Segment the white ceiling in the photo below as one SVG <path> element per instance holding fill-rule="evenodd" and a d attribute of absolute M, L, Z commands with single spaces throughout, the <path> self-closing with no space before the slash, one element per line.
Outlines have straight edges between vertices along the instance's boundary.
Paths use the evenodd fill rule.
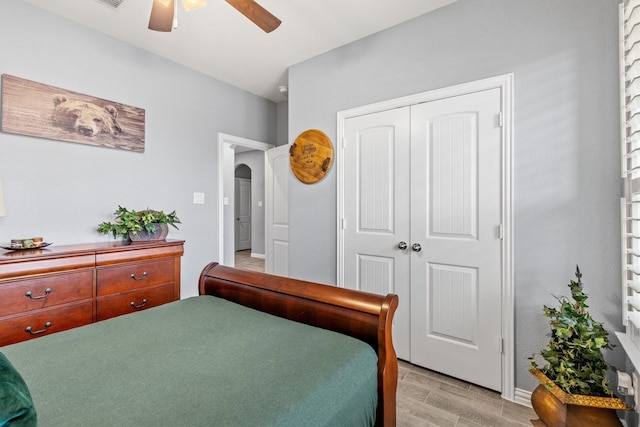
<path fill-rule="evenodd" d="M 208 6 L 187 12 L 178 4 L 178 28 L 168 34 L 147 30 L 152 0 L 124 0 L 116 10 L 96 0 L 21 0 L 166 58 L 262 97 L 278 102 L 287 99 L 278 88 L 287 85 L 287 68 L 297 63 L 454 2 L 458 0 L 258 0 L 259 3 L 283 22 L 273 33 L 265 33 L 223 0 L 208 0 Z"/>

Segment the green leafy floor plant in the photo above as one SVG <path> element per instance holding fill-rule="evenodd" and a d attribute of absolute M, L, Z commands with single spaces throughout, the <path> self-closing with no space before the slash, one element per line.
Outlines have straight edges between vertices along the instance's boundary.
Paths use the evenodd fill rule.
<path fill-rule="evenodd" d="M 613 396 L 613 392 L 608 383 L 607 376 L 608 371 L 616 369 L 604 360 L 603 350 L 615 347 L 609 342 L 608 333 L 600 322 L 594 320 L 588 311 L 587 296 L 584 292 L 581 280 L 582 275 L 577 265 L 575 274 L 578 281 L 571 280 L 568 286 L 571 292 L 571 298 L 563 296 L 556 297 L 560 305 L 556 308 L 544 306 L 544 315 L 550 319 L 551 330 L 549 343 L 540 353 L 547 363 L 539 369 L 534 356 L 530 358 L 532 369 L 538 369 L 559 387 L 567 393 L 594 396 L 609 397 Z"/>
<path fill-rule="evenodd" d="M 559 303 L 559 308 L 544 306 L 544 315 L 549 318 L 551 328 L 549 343 L 540 353 L 547 363 L 539 369 L 534 355 L 530 358 L 531 366 L 529 370 L 540 383 L 531 394 L 531 405 L 539 419 L 531 421 L 536 426 L 575 427 L 598 427 L 611 426 L 622 427 L 617 411 L 631 409 L 624 401 L 614 396 L 607 380 L 608 371 L 615 369 L 604 360 L 603 350 L 615 347 L 609 341 L 608 334 L 601 323 L 594 320 L 588 311 L 587 296 L 584 292 L 580 269 L 576 266 L 576 279 L 569 282 L 571 297 L 556 297 Z"/>

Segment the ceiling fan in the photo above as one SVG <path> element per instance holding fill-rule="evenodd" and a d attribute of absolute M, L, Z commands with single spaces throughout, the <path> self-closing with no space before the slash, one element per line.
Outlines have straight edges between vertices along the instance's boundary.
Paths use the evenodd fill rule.
<path fill-rule="evenodd" d="M 274 30 L 280 25 L 281 21 L 253 0 L 224 0 L 263 30 L 268 33 Z M 171 32 L 174 22 L 174 17 L 177 7 L 176 0 L 153 0 L 150 19 L 148 28 L 156 31 L 167 32 Z M 182 0 L 183 8 L 188 11 L 206 5 L 206 0 Z"/>

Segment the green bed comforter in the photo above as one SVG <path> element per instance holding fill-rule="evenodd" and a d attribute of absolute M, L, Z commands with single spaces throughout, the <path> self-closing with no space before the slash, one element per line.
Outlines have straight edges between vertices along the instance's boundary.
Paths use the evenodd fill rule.
<path fill-rule="evenodd" d="M 377 398 L 377 359 L 374 351 L 364 342 L 339 334 L 272 316 L 212 296 L 199 296 L 45 337 L 0 348 L 21 374 L 30 389 L 41 426 L 370 426 L 375 422 Z"/>

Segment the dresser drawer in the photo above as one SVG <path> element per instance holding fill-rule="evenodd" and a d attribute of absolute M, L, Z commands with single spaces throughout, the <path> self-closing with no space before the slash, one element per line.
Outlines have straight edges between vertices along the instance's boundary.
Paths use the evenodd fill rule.
<path fill-rule="evenodd" d="M 100 310 L 100 320 L 167 303 L 180 297 L 181 259 L 184 241 L 171 240 L 132 243 L 121 241 L 62 246 L 52 245 L 45 250 L 25 251 L 5 251 L 0 248 L 0 346 L 18 342 L 95 322 Z"/>
<path fill-rule="evenodd" d="M 172 258 L 168 260 L 162 260 L 128 264 L 116 267 L 100 268 L 97 271 L 97 295 L 102 296 L 124 292 L 131 290 L 163 284 L 173 283 L 174 279 L 174 263 Z"/>
<path fill-rule="evenodd" d="M 61 306 L 57 308 L 42 310 L 26 315 L 11 317 L 4 320 L 0 321 L 0 346 L 6 345 L 38 337 L 92 323 L 93 319 L 92 313 L 93 309 L 93 302 L 91 300 L 81 303 Z"/>
<path fill-rule="evenodd" d="M 93 270 L 86 270 L 70 273 L 32 276 L 28 278 L 0 283 L 0 317 L 54 306 L 75 301 L 93 298 Z"/>
<path fill-rule="evenodd" d="M 116 295 L 98 298 L 97 303 L 97 321 L 104 320 L 113 317 L 131 313 L 164 304 L 173 301 L 173 284 L 169 284 L 160 286 L 144 288 Z"/>

